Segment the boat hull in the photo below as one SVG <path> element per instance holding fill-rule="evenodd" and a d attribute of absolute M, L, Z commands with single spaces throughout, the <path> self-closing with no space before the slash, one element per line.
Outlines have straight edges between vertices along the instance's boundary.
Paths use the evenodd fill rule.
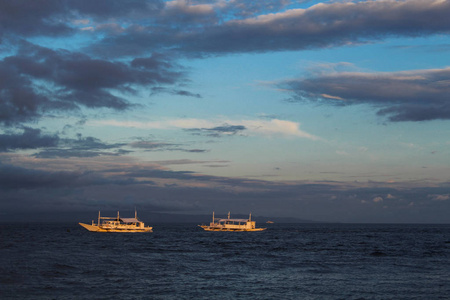
<path fill-rule="evenodd" d="M 83 223 L 79 223 L 79 225 L 80 225 L 89 231 L 93 232 L 97 232 L 101 229 L 97 226 L 91 225 Z"/>
<path fill-rule="evenodd" d="M 213 227 L 204 225 L 202 226 L 198 226 L 204 229 L 206 231 L 229 231 L 227 232 L 233 231 L 233 232 L 237 231 L 241 232 L 254 231 L 263 231 L 267 229 L 265 228 L 257 228 L 249 229 L 231 228 L 223 228 Z"/>
<path fill-rule="evenodd" d="M 94 232 L 152 232 L 153 227 L 136 228 L 132 229 L 126 228 L 122 229 L 118 228 L 104 228 L 94 225 L 87 224 L 83 223 L 79 223 L 79 225 L 80 225 L 89 231 Z"/>

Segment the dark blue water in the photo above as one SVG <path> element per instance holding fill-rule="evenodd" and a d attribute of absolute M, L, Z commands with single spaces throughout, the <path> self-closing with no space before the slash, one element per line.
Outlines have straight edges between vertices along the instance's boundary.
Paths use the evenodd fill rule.
<path fill-rule="evenodd" d="M 450 225 L 274 224 L 270 224 L 265 232 L 206 232 L 192 224 L 154 224 L 154 233 L 91 233 L 76 224 L 0 224 L 0 299 L 7 299 L 368 299 L 450 299 Z"/>

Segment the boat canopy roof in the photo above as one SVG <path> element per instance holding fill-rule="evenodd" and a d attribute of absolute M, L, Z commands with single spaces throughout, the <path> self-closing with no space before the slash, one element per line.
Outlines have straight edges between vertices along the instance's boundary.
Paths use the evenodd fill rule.
<path fill-rule="evenodd" d="M 246 222 L 249 220 L 247 219 L 230 219 L 226 218 L 228 219 L 219 219 L 219 222 L 224 222 L 228 221 L 235 222 Z"/>
<path fill-rule="evenodd" d="M 141 222 L 138 219 L 134 218 L 120 218 L 120 222 L 121 221 L 125 223 L 136 223 Z"/>

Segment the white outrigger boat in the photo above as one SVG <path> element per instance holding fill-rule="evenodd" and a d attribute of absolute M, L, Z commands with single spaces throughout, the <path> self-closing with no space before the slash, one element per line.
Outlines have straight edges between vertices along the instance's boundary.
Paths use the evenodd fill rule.
<path fill-rule="evenodd" d="M 216 218 L 214 216 L 214 211 L 213 213 L 212 222 L 208 225 L 197 225 L 207 231 L 262 231 L 267 229 L 265 228 L 256 228 L 255 221 L 251 221 L 251 212 L 248 219 L 230 219 L 230 213 L 228 213 L 228 218 L 224 219 Z"/>
<path fill-rule="evenodd" d="M 153 228 L 148 226 L 146 228 L 144 223 L 137 218 L 137 212 L 135 211 L 135 218 L 123 218 L 119 216 L 119 212 L 117 213 L 117 217 L 101 217 L 99 212 L 98 218 L 98 222 L 96 225 L 93 220 L 91 224 L 79 223 L 79 225 L 92 232 L 152 232 Z"/>

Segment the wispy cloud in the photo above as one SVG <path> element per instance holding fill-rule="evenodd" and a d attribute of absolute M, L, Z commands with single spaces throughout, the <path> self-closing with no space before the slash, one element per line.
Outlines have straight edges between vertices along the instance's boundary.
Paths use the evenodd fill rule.
<path fill-rule="evenodd" d="M 109 120 L 89 121 L 86 125 L 97 126 L 111 126 L 146 129 L 183 129 L 198 133 L 205 133 L 205 135 L 234 135 L 238 134 L 247 135 L 257 135 L 275 137 L 291 137 L 304 138 L 314 140 L 321 140 L 321 138 L 306 132 L 300 129 L 300 123 L 284 120 L 275 119 L 267 120 L 222 120 L 186 119 L 173 119 L 171 120 L 145 122 Z"/>
<path fill-rule="evenodd" d="M 242 124 L 247 127 L 252 134 L 259 134 L 267 136 L 275 137 L 279 135 L 286 137 L 293 137 L 304 138 L 314 140 L 321 140 L 321 138 L 306 132 L 300 129 L 300 123 L 285 120 L 274 119 L 270 120 L 246 120 L 242 121 Z"/>

